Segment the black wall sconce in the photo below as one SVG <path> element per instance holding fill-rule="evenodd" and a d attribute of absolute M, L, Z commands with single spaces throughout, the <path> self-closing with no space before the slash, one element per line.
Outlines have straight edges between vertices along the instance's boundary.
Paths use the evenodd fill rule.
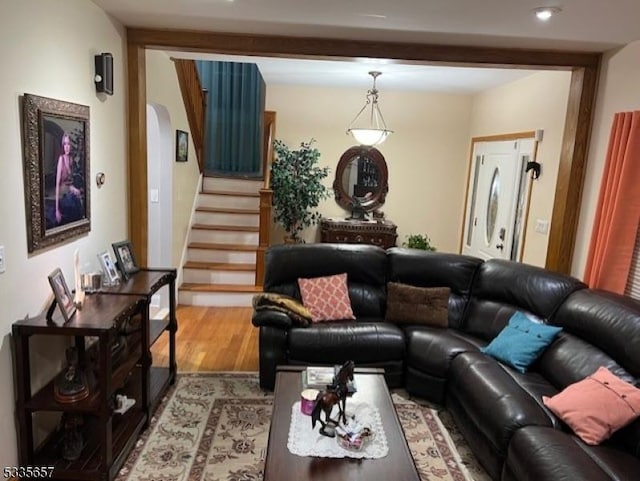
<path fill-rule="evenodd" d="M 529 172 L 531 170 L 533 171 L 532 175 L 532 179 L 536 181 L 539 177 L 541 172 L 541 164 L 535 161 L 531 161 L 526 164 L 525 172 Z"/>
<path fill-rule="evenodd" d="M 109 95 L 113 95 L 113 57 L 111 53 L 103 53 L 99 55 L 95 55 L 95 74 L 94 81 L 96 85 L 96 91 L 100 93 L 105 93 Z"/>

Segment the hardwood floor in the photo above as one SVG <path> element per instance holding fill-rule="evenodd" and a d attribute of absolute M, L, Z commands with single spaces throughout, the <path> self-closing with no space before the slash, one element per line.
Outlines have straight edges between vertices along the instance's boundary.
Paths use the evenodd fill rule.
<path fill-rule="evenodd" d="M 251 324 L 252 307 L 216 307 L 178 306 L 176 313 L 178 324 L 178 330 L 176 336 L 176 358 L 179 371 L 187 372 L 200 371 L 258 371 L 258 329 Z M 163 334 L 151 348 L 154 364 L 168 365 L 168 334 Z"/>

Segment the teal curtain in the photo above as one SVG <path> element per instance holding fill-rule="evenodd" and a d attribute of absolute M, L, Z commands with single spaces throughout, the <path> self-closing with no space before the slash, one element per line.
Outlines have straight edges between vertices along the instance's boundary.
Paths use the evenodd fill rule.
<path fill-rule="evenodd" d="M 256 65 L 247 63 L 203 61 L 196 62 L 203 88 L 208 90 L 205 135 L 205 173 L 248 176 L 260 176 L 262 167 L 262 138 L 265 101 L 265 83 Z"/>

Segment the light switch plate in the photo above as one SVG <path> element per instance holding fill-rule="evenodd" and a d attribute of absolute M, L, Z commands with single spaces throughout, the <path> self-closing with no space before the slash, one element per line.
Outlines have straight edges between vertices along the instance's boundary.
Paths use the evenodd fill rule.
<path fill-rule="evenodd" d="M 5 253 L 4 246 L 0 246 L 0 273 L 4 273 L 5 271 Z"/>
<path fill-rule="evenodd" d="M 535 228 L 535 232 L 543 234 L 547 234 L 549 229 L 549 222 L 550 221 L 546 220 L 537 219 L 536 221 Z"/>

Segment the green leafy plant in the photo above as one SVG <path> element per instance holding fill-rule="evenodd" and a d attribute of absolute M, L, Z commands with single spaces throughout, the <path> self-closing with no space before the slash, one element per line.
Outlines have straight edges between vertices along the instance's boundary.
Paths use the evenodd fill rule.
<path fill-rule="evenodd" d="M 321 182 L 329 175 L 329 167 L 319 167 L 317 164 L 321 153 L 313 146 L 314 138 L 308 142 L 302 142 L 298 150 L 292 150 L 283 142 L 279 140 L 274 141 L 275 158 L 271 167 L 271 181 L 270 185 L 273 192 L 273 204 L 275 221 L 282 225 L 291 239 L 296 242 L 301 242 L 300 232 L 306 228 L 317 223 L 320 218 L 320 213 L 315 209 L 321 201 L 329 196 L 329 189 Z"/>
<path fill-rule="evenodd" d="M 431 240 L 427 235 L 419 234 L 412 234 L 408 235 L 405 242 L 403 242 L 403 246 L 411 248 L 432 251 L 436 251 L 435 247 L 431 245 Z"/>

